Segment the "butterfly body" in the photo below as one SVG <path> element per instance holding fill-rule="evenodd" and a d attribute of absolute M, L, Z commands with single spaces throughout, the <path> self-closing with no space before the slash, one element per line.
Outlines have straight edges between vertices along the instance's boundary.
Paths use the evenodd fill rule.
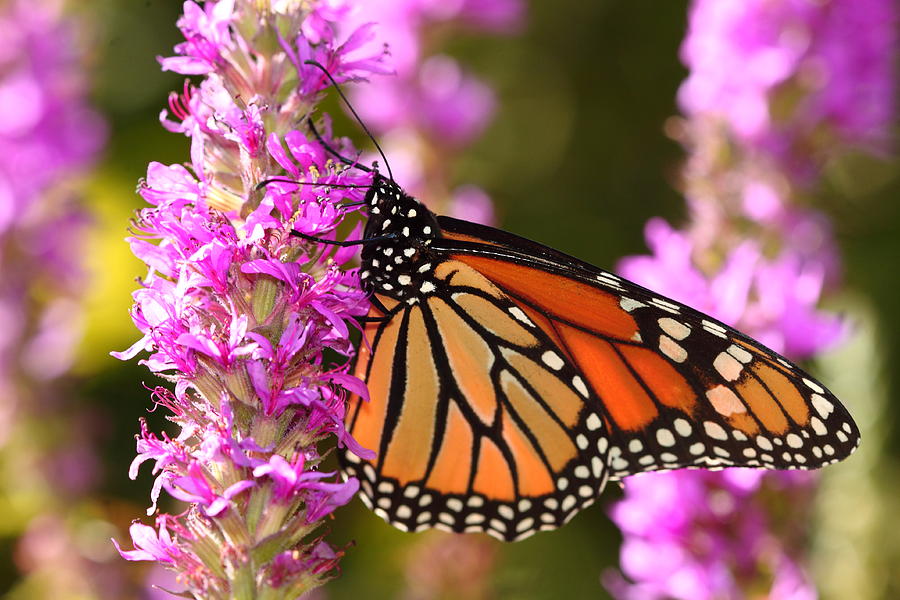
<path fill-rule="evenodd" d="M 367 290 L 400 300 L 415 300 L 418 294 L 412 283 L 417 282 L 420 288 L 428 279 L 430 253 L 427 246 L 441 231 L 434 214 L 418 201 L 382 177 L 377 177 L 366 198 L 369 209 L 369 217 L 364 233 L 364 239 L 371 239 L 391 234 L 395 236 L 363 247 L 362 258 L 361 281 Z"/>
<path fill-rule="evenodd" d="M 355 373 L 368 383 L 370 401 L 352 398 L 346 426 L 358 441 L 378 454 L 371 462 L 347 452 L 343 457 L 344 473 L 360 478 L 362 500 L 386 521 L 407 532 L 436 527 L 458 532 L 479 531 L 510 542 L 561 526 L 598 497 L 608 480 L 652 470 L 738 466 L 786 469 L 816 468 L 848 456 L 858 444 L 858 430 L 844 408 L 821 384 L 782 357 L 717 320 L 572 257 L 501 230 L 435 215 L 391 181 L 377 174 L 367 197 L 369 211 L 360 277 L 373 299 Z"/>

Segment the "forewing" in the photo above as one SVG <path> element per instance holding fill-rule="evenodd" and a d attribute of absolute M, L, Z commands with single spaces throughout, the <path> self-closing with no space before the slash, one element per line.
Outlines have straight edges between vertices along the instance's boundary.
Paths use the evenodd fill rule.
<path fill-rule="evenodd" d="M 567 361 L 577 368 L 590 389 L 588 403 L 602 414 L 612 442 L 607 454 L 612 479 L 639 472 L 690 467 L 715 468 L 734 466 L 786 469 L 806 469 L 824 466 L 848 456 L 858 445 L 859 433 L 847 411 L 822 384 L 779 355 L 733 329 L 690 308 L 575 259 L 525 240 L 517 245 L 515 236 L 504 232 L 486 244 L 476 243 L 477 237 L 496 230 L 479 226 L 457 235 L 450 226 L 442 250 L 481 273 L 517 303 L 526 315 L 559 346 Z"/>

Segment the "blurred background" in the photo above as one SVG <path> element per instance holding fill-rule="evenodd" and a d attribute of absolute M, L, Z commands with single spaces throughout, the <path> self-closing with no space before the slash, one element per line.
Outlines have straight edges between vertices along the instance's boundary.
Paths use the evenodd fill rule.
<path fill-rule="evenodd" d="M 687 74 L 677 55 L 686 27 L 687 1 L 561 0 L 529 3 L 522 27 L 507 35 L 459 34 L 443 39 L 442 49 L 490 84 L 496 92 L 497 112 L 485 132 L 454 160 L 446 177 L 451 184 L 474 183 L 493 198 L 497 222 L 504 228 L 609 269 L 623 256 L 647 253 L 643 227 L 651 216 L 661 216 L 678 227 L 686 217 L 685 203 L 677 188 L 677 173 L 684 160 L 683 148 L 666 134 L 668 119 L 677 114 L 676 91 Z M 90 469 L 88 492 L 79 496 L 72 547 L 53 547 L 32 528 L 45 504 L 26 481 L 35 466 L 5 451 L 0 506 L 0 592 L 12 598 L 43 597 L 43 588 L 21 575 L 55 565 L 60 556 L 79 551 L 107 571 L 121 598 L 151 597 L 140 586 L 151 566 L 121 561 L 108 539 L 126 540 L 129 522 L 144 515 L 152 479 L 146 467 L 135 482 L 127 478 L 140 416 L 162 426 L 162 414 L 148 412 L 152 406 L 147 387 L 158 384 L 136 360 L 125 362 L 109 357 L 109 351 L 127 349 L 138 337 L 129 315 L 130 293 L 145 271 L 124 242 L 132 214 L 143 204 L 134 191 L 149 162 L 178 163 L 188 159 L 189 139 L 163 130 L 157 119 L 170 91 L 181 89 L 184 77 L 161 72 L 155 57 L 169 54 L 181 37 L 175 26 L 181 3 L 168 0 L 93 0 L 68 6 L 84 30 L 90 102 L 107 122 L 107 140 L 96 167 L 78 177 L 90 214 L 84 259 L 88 270 L 76 284 L 85 295 L 86 320 L 71 372 L 56 389 L 65 397 L 67 419 L 47 431 L 38 424 L 24 436 L 51 444 L 74 429 L 95 458 L 70 461 L 65 470 Z M 843 399 L 863 428 L 863 446 L 852 459 L 828 469 L 817 509 L 813 571 L 823 598 L 900 598 L 900 442 L 900 371 L 890 366 L 900 361 L 900 181 L 896 159 L 853 155 L 829 166 L 815 204 L 831 217 L 845 269 L 842 293 L 830 297 L 830 307 L 845 314 L 854 329 L 848 342 L 810 366 Z M 481 568 L 485 573 L 468 598 L 606 598 L 600 574 L 617 566 L 621 537 L 605 510 L 622 492 L 610 485 L 604 500 L 577 516 L 570 526 L 511 545 L 485 540 L 463 550 L 436 543 L 430 534 L 404 534 L 383 523 L 356 501 L 336 514 L 330 540 L 348 546 L 340 577 L 321 592 L 327 598 L 419 598 L 407 579 L 440 576 L 414 573 L 424 556 L 436 566 L 473 562 L 463 581 Z M 334 126 L 364 146 L 358 127 L 344 116 Z M 324 107 L 337 117 L 343 113 L 331 98 Z M 28 530 L 30 550 L 23 552 L 21 538 Z M 70 597 L 93 597 L 88 590 Z"/>

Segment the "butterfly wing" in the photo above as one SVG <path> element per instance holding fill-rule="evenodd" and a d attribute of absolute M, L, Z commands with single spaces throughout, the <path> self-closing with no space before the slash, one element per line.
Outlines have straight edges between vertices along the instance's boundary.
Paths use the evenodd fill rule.
<path fill-rule="evenodd" d="M 499 230 L 440 216 L 443 235 L 432 243 L 435 266 L 417 298 L 402 302 L 376 294 L 386 314 L 374 308 L 371 316 L 384 319 L 366 326 L 370 346 L 361 350 L 356 373 L 368 381 L 370 402 L 353 399 L 347 426 L 358 441 L 378 454 L 371 463 L 345 453 L 345 473 L 360 477 L 363 500 L 380 516 L 404 531 L 434 527 L 455 531 L 484 531 L 503 540 L 515 540 L 565 523 L 596 498 L 608 479 L 651 470 L 699 467 L 815 468 L 842 459 L 854 450 L 860 439 L 855 425 L 841 404 L 819 383 L 791 363 L 746 336 L 694 310 L 557 251 Z"/>
<path fill-rule="evenodd" d="M 521 305 L 522 309 L 553 337 L 569 361 L 574 363 L 601 404 L 612 443 L 608 456 L 612 480 L 643 471 L 689 467 L 717 468 L 736 466 L 781 469 L 804 469 L 820 467 L 845 458 L 859 445 L 859 431 L 845 408 L 824 386 L 794 364 L 745 335 L 693 309 L 564 254 L 502 231 L 444 217 L 440 219 L 447 240 L 439 248 L 481 273 Z"/>

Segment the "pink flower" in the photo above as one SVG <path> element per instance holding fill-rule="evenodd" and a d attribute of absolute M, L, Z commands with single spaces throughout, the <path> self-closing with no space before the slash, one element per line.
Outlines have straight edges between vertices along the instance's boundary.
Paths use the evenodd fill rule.
<path fill-rule="evenodd" d="M 682 48 L 682 58 L 691 71 L 679 93 L 679 102 L 688 116 L 706 114 L 722 116 L 735 136 L 744 144 L 774 155 L 778 160 L 809 160 L 796 154 L 820 130 L 841 144 L 883 148 L 887 141 L 886 129 L 894 112 L 894 90 L 893 61 L 897 40 L 897 9 L 892 0 L 851 0 L 770 2 L 766 0 L 695 0 L 691 9 L 688 35 Z M 777 116 L 772 106 L 777 102 L 781 107 Z M 792 95 L 800 98 L 786 106 Z M 830 148 L 818 148 L 822 152 L 831 152 Z"/>
<path fill-rule="evenodd" d="M 214 70 L 221 59 L 222 53 L 232 45 L 232 41 L 229 28 L 234 18 L 234 0 L 223 0 L 205 3 L 205 10 L 193 1 L 189 0 L 183 4 L 183 14 L 176 23 L 187 40 L 175 47 L 178 56 L 166 58 L 158 58 L 163 70 L 170 70 L 181 74 L 190 75 L 206 74 Z"/>
<path fill-rule="evenodd" d="M 152 434 L 143 422 L 131 475 L 147 460 L 154 463 L 151 514 L 162 491 L 191 506 L 183 515 L 169 516 L 155 538 L 143 526 L 132 528 L 138 550 L 123 554 L 127 559 L 155 559 L 178 571 L 191 593 L 230 589 L 241 562 L 265 538 L 270 558 L 256 566 L 258 593 L 293 598 L 334 576 L 340 552 L 297 533 L 298 524 L 309 534 L 336 508 L 349 502 L 360 484 L 353 478 L 343 482 L 320 470 L 321 445 L 330 440 L 364 456 L 371 457 L 343 428 L 347 391 L 365 396 L 364 384 L 346 372 L 355 349 L 350 337 L 357 317 L 368 312 L 368 301 L 354 272 L 342 270 L 355 251 L 309 242 L 291 234 L 296 231 L 328 240 L 351 211 L 342 203 L 362 200 L 372 176 L 337 166 L 305 123 L 327 82 L 321 71 L 303 62 L 310 58 L 321 61 L 339 81 L 383 71 L 384 49 L 369 26 L 358 27 L 340 41 L 336 22 L 345 12 L 325 3 L 290 3 L 260 8 L 254 3 L 221 0 L 200 5 L 188 1 L 179 25 L 187 40 L 176 47 L 177 57 L 161 60 L 164 69 L 206 76 L 197 86 L 188 83 L 161 118 L 165 128 L 192 138 L 189 166 L 151 164 L 140 191 L 150 206 L 141 211 L 130 247 L 149 266 L 147 275 L 134 295 L 133 319 L 142 337 L 119 358 L 149 353 L 142 363 L 174 383 L 174 391 L 156 390 L 154 398 L 181 432 L 174 438 Z M 330 138 L 328 143 L 352 154 L 346 143 Z M 332 138 L 328 124 L 319 129 Z"/>
<path fill-rule="evenodd" d="M 166 526 L 166 519 L 158 521 L 159 531 L 138 522 L 133 522 L 129 530 L 134 545 L 137 549 L 130 551 L 123 551 L 115 539 L 111 541 L 124 559 L 134 561 L 149 560 L 167 563 L 173 563 L 184 558 L 183 554 L 179 548 L 174 542 Z"/>
<path fill-rule="evenodd" d="M 627 479 L 625 498 L 613 507 L 611 516 L 625 536 L 621 550 L 622 572 L 636 583 L 630 583 L 617 573 L 607 573 L 603 581 L 615 597 L 623 599 L 659 599 L 708 600 L 743 597 L 749 582 L 759 587 L 767 584 L 758 581 L 761 573 L 792 573 L 796 593 L 815 594 L 810 581 L 804 577 L 795 559 L 782 544 L 782 540 L 801 537 L 804 526 L 804 507 L 815 481 L 814 474 L 801 472 L 770 473 L 746 469 L 727 469 L 720 472 L 682 471 L 644 474 Z M 789 510 L 788 527 L 781 526 L 775 533 L 770 494 L 775 494 L 781 510 Z M 776 589 L 783 590 L 788 583 L 779 576 L 767 582 L 773 598 Z"/>
<path fill-rule="evenodd" d="M 681 231 L 656 218 L 648 222 L 645 234 L 653 255 L 623 258 L 619 269 L 625 276 L 727 322 L 779 352 L 797 359 L 812 356 L 842 340 L 847 328 L 841 319 L 816 308 L 823 294 L 837 283 L 840 267 L 827 218 L 795 203 L 800 190 L 811 190 L 825 159 L 853 147 L 883 149 L 885 125 L 893 120 L 895 79 L 892 65 L 896 48 L 896 4 L 886 0 L 850 1 L 693 0 L 682 56 L 691 72 L 679 91 L 679 101 L 688 118 L 685 139 L 692 154 L 684 174 L 692 222 Z M 625 535 L 621 553 L 622 574 L 608 574 L 604 583 L 616 597 L 646 600 L 660 598 L 706 599 L 762 595 L 773 598 L 815 599 L 815 588 L 802 567 L 804 526 L 815 478 L 807 473 L 763 473 L 736 469 L 714 473 L 680 472 L 643 475 L 627 479 L 625 499 L 613 508 L 612 516 Z"/>

